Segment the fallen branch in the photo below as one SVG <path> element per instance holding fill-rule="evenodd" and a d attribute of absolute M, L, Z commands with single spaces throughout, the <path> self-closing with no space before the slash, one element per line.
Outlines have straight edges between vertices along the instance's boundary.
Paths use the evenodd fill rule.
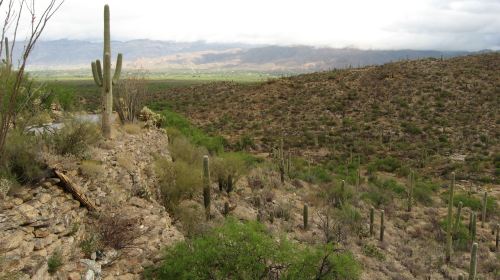
<path fill-rule="evenodd" d="M 83 205 L 90 211 L 96 211 L 96 208 L 90 200 L 88 200 L 84 193 L 81 192 L 79 187 L 74 183 L 71 181 L 69 177 L 68 177 L 60 171 L 54 168 L 54 172 L 59 179 L 60 179 L 63 186 L 66 191 L 72 194 L 74 198 L 80 202 Z"/>

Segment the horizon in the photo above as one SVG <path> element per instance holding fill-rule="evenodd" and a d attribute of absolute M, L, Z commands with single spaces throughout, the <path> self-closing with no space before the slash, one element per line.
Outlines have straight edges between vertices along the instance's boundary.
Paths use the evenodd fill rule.
<path fill-rule="evenodd" d="M 301 45 L 336 48 L 352 48 L 366 50 L 399 50 L 404 49 L 423 50 L 459 51 L 500 50 L 500 2 L 493 0 L 429 0 L 411 1 L 383 0 L 375 2 L 367 0 L 343 1 L 332 1 L 314 0 L 307 2 L 302 0 L 290 1 L 271 1 L 257 0 L 252 2 L 223 0 L 209 3 L 197 0 L 175 1 L 167 3 L 147 0 L 141 5 L 129 0 L 108 0 L 111 10 L 111 32 L 113 41 L 126 41 L 143 39 L 180 42 L 237 43 L 280 46 Z M 47 41 L 62 39 L 92 41 L 102 40 L 102 14 L 104 2 L 96 0 L 82 2 L 67 0 L 50 21 L 41 39 Z M 40 0 L 41 5 L 48 0 Z"/>

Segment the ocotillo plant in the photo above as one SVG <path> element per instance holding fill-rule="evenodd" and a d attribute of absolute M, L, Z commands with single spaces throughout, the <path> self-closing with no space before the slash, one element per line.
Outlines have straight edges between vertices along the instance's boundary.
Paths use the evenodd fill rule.
<path fill-rule="evenodd" d="M 460 225 L 461 219 L 461 212 L 463 204 L 461 200 L 458 205 L 456 217 L 454 225 L 454 231 L 453 229 L 454 234 L 456 234 Z"/>
<path fill-rule="evenodd" d="M 477 253 L 478 245 L 477 243 L 473 243 L 471 252 L 471 256 L 469 272 L 469 280 L 474 280 L 476 279 L 477 261 Z"/>
<path fill-rule="evenodd" d="M 384 217 L 385 211 L 383 210 L 381 210 L 381 215 L 380 232 L 380 237 L 379 235 L 380 241 L 383 241 L 384 239 L 384 230 L 385 232 Z"/>
<path fill-rule="evenodd" d="M 409 183 L 408 200 L 408 205 L 407 212 L 411 212 L 412 211 L 413 197 L 414 179 L 414 173 L 415 172 L 411 171 L 409 177 Z"/>
<path fill-rule="evenodd" d="M 374 232 L 374 209 L 373 205 L 370 209 L 370 221 L 369 230 L 370 236 L 373 236 Z"/>
<path fill-rule="evenodd" d="M 304 204 L 303 213 L 303 224 L 304 230 L 307 230 L 308 226 L 308 205 L 306 204 Z"/>
<path fill-rule="evenodd" d="M 452 231 L 453 227 L 452 226 L 453 204 L 454 192 L 455 178 L 455 174 L 453 171 L 452 175 L 452 179 L 449 192 L 448 210 L 447 225 L 447 236 L 446 241 L 447 239 L 446 250 L 446 262 L 448 262 L 451 260 L 452 246 Z"/>
<path fill-rule="evenodd" d="M 111 125 L 113 97 L 112 92 L 112 88 L 113 84 L 116 84 L 120 77 L 122 65 L 122 54 L 118 54 L 115 71 L 113 77 L 111 77 L 111 57 L 110 34 L 110 13 L 109 6 L 105 4 L 104 11 L 104 49 L 103 54 L 104 68 L 101 68 L 101 64 L 100 60 L 93 61 L 91 64 L 93 76 L 95 82 L 97 86 L 102 88 L 103 105 L 102 114 L 102 133 L 105 138 L 110 138 L 111 134 Z"/>
<path fill-rule="evenodd" d="M 482 211 L 481 222 L 481 226 L 483 229 L 485 224 L 486 218 L 487 202 L 487 192 L 484 192 L 483 200 L 482 205 Z"/>
<path fill-rule="evenodd" d="M 209 220 L 210 218 L 210 207 L 211 201 L 210 184 L 209 163 L 209 158 L 206 154 L 203 159 L 203 191 L 204 205 L 206 213 L 206 219 Z"/>

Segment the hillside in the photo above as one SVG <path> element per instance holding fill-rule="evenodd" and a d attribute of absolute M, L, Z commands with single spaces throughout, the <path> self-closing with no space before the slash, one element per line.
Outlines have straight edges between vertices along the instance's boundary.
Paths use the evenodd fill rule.
<path fill-rule="evenodd" d="M 492 53 L 446 59 L 429 59 L 391 63 L 379 66 L 316 73 L 278 79 L 259 84 L 247 85 L 226 82 L 172 89 L 156 94 L 153 99 L 158 109 L 169 108 L 183 114 L 196 124 L 209 132 L 222 135 L 234 146 L 243 139 L 249 140 L 255 152 L 270 152 L 282 136 L 286 147 L 296 155 L 311 157 L 321 162 L 342 160 L 352 155 L 360 157 L 365 163 L 368 159 L 394 157 L 407 165 L 420 168 L 428 174 L 441 176 L 455 170 L 459 176 L 485 182 L 499 181 L 499 135 L 500 57 L 500 53 Z"/>

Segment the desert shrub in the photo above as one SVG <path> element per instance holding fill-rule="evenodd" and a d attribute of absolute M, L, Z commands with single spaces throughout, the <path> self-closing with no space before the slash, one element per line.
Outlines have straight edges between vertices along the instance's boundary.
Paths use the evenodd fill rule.
<path fill-rule="evenodd" d="M 0 176 L 8 180 L 15 181 L 22 183 L 26 183 L 34 181 L 40 178 L 44 175 L 42 165 L 38 159 L 38 152 L 41 148 L 40 142 L 38 140 L 35 136 L 26 134 L 16 130 L 12 130 L 8 134 L 0 168 Z"/>
<path fill-rule="evenodd" d="M 326 167 L 322 165 L 318 165 L 310 166 L 303 160 L 299 159 L 293 159 L 292 162 L 293 169 L 290 175 L 291 178 L 295 178 L 312 183 L 325 183 L 330 182 L 334 179 L 331 173 Z"/>
<path fill-rule="evenodd" d="M 424 205 L 429 206 L 433 203 L 432 197 L 435 192 L 439 189 L 439 185 L 436 184 L 431 182 L 421 181 L 416 181 L 414 191 L 414 196 L 415 200 L 423 204 Z"/>
<path fill-rule="evenodd" d="M 374 258 L 380 261 L 384 261 L 386 258 L 384 254 L 376 246 L 372 244 L 365 244 L 364 246 L 363 244 L 362 250 L 364 255 Z"/>
<path fill-rule="evenodd" d="M 330 204 L 336 207 L 341 207 L 346 203 L 353 197 L 353 193 L 350 187 L 345 184 L 342 188 L 342 183 L 340 182 L 334 182 L 336 183 L 326 185 L 325 188 L 325 195 L 328 202 Z"/>
<path fill-rule="evenodd" d="M 137 225 L 139 221 L 137 219 L 125 217 L 126 216 L 115 214 L 104 214 L 98 218 L 95 226 L 96 230 L 99 235 L 100 242 L 105 246 L 113 248 L 119 250 L 131 246 L 133 241 L 139 236 L 139 231 Z"/>
<path fill-rule="evenodd" d="M 203 205 L 195 202 L 186 200 L 180 203 L 176 209 L 174 214 L 176 218 L 180 221 L 181 225 L 180 229 L 186 237 L 191 238 L 198 236 L 207 231 L 207 227 L 205 223 L 205 211 Z"/>
<path fill-rule="evenodd" d="M 236 148 L 239 150 L 244 151 L 246 150 L 255 148 L 255 143 L 253 139 L 248 135 L 243 135 L 236 144 Z"/>
<path fill-rule="evenodd" d="M 246 153 L 242 152 L 228 152 L 226 153 L 222 153 L 217 157 L 213 158 L 211 167 L 212 177 L 215 180 L 223 180 L 222 184 L 227 184 L 228 176 L 230 175 L 233 181 L 233 184 L 253 166 L 259 161 L 256 158 Z"/>
<path fill-rule="evenodd" d="M 51 274 L 55 273 L 63 264 L 63 260 L 62 255 L 60 251 L 56 251 L 50 256 L 47 262 L 48 268 L 48 272 Z"/>
<path fill-rule="evenodd" d="M 174 128 L 181 132 L 188 140 L 194 144 L 205 147 L 209 152 L 213 154 L 223 152 L 225 140 L 221 137 L 215 136 L 210 136 L 205 133 L 199 129 L 195 127 L 184 117 L 172 111 L 168 110 L 161 111 L 161 114 L 164 118 L 163 126 L 169 128 Z"/>
<path fill-rule="evenodd" d="M 183 161 L 189 164 L 201 164 L 202 159 L 204 155 L 208 153 L 205 148 L 196 146 L 191 143 L 187 138 L 183 137 L 178 137 L 173 139 L 169 149 L 172 157 L 174 161 Z"/>
<path fill-rule="evenodd" d="M 389 156 L 388 157 L 381 159 L 376 159 L 375 161 L 370 163 L 367 168 L 369 174 L 373 174 L 375 171 L 394 172 L 401 167 L 401 163 L 399 160 Z"/>
<path fill-rule="evenodd" d="M 113 104 L 118 114 L 120 120 L 123 125 L 127 122 L 134 122 L 138 115 L 140 110 L 143 106 L 146 97 L 147 91 L 147 84 L 145 79 L 141 77 L 128 77 L 128 78 L 120 80 L 114 90 L 113 99 Z"/>
<path fill-rule="evenodd" d="M 92 254 L 93 253 L 99 250 L 103 249 L 103 245 L 99 236 L 97 233 L 91 233 L 80 241 L 79 246 L 82 251 L 87 258 L 90 258 Z"/>
<path fill-rule="evenodd" d="M 381 191 L 377 189 L 372 187 L 371 189 L 361 195 L 361 198 L 365 200 L 371 201 L 375 207 L 379 208 L 379 207 L 388 205 L 392 202 L 393 198 L 393 194 L 387 191 Z"/>
<path fill-rule="evenodd" d="M 469 249 L 469 245 L 471 236 L 470 236 L 468 227 L 461 222 L 457 228 L 456 231 L 454 231 L 452 235 L 453 241 L 453 246 L 455 250 L 466 251 Z M 439 223 L 443 232 L 446 232 L 448 228 L 447 224 L 448 226 L 447 218 L 446 218 Z M 453 218 L 452 221 L 452 225 L 454 228 L 455 224 L 455 218 Z"/>
<path fill-rule="evenodd" d="M 141 131 L 141 127 L 137 124 L 127 123 L 123 125 L 123 127 L 124 131 L 129 134 L 139 134 Z"/>
<path fill-rule="evenodd" d="M 408 122 L 403 122 L 401 125 L 402 128 L 404 132 L 410 134 L 414 135 L 419 134 L 422 132 L 421 130 L 416 124 Z"/>
<path fill-rule="evenodd" d="M 406 188 L 402 185 L 398 184 L 394 179 L 383 180 L 376 177 L 370 177 L 370 182 L 378 188 L 382 190 L 385 190 L 390 191 L 400 196 L 403 196 L 406 192 Z"/>
<path fill-rule="evenodd" d="M 463 207 L 467 207 L 473 210 L 478 212 L 482 210 L 482 199 L 465 193 L 455 193 L 453 203 L 455 207 L 458 207 L 459 202 L 463 202 Z M 497 210 L 498 206 L 495 198 L 490 195 L 487 198 L 487 205 L 486 210 L 488 215 L 498 215 Z M 441 196 L 445 203 L 448 203 L 449 195 L 449 191 L 445 191 Z"/>
<path fill-rule="evenodd" d="M 276 239 L 267 232 L 264 226 L 256 222 L 241 223 L 230 218 L 220 227 L 205 235 L 186 242 L 179 243 L 166 251 L 165 258 L 160 267 L 146 271 L 146 279 L 237 279 L 317 279 L 317 275 L 323 275 L 322 279 L 359 279 L 361 267 L 350 253 L 337 251 L 331 245 L 319 248 L 313 247 L 305 248 L 290 242 L 284 238 Z"/>
<path fill-rule="evenodd" d="M 174 210 L 181 200 L 190 198 L 201 189 L 202 185 L 201 157 L 199 161 L 201 163 L 195 166 L 182 161 L 172 162 L 165 158 L 160 158 L 155 163 L 155 173 L 157 176 L 161 194 L 165 206 L 170 210 Z"/>
<path fill-rule="evenodd" d="M 49 140 L 54 151 L 62 155 L 73 155 L 79 157 L 85 157 L 90 145 L 96 144 L 100 138 L 100 132 L 99 127 L 95 124 L 82 121 L 72 120 L 67 122 L 66 122 L 62 128 L 49 137 Z"/>

